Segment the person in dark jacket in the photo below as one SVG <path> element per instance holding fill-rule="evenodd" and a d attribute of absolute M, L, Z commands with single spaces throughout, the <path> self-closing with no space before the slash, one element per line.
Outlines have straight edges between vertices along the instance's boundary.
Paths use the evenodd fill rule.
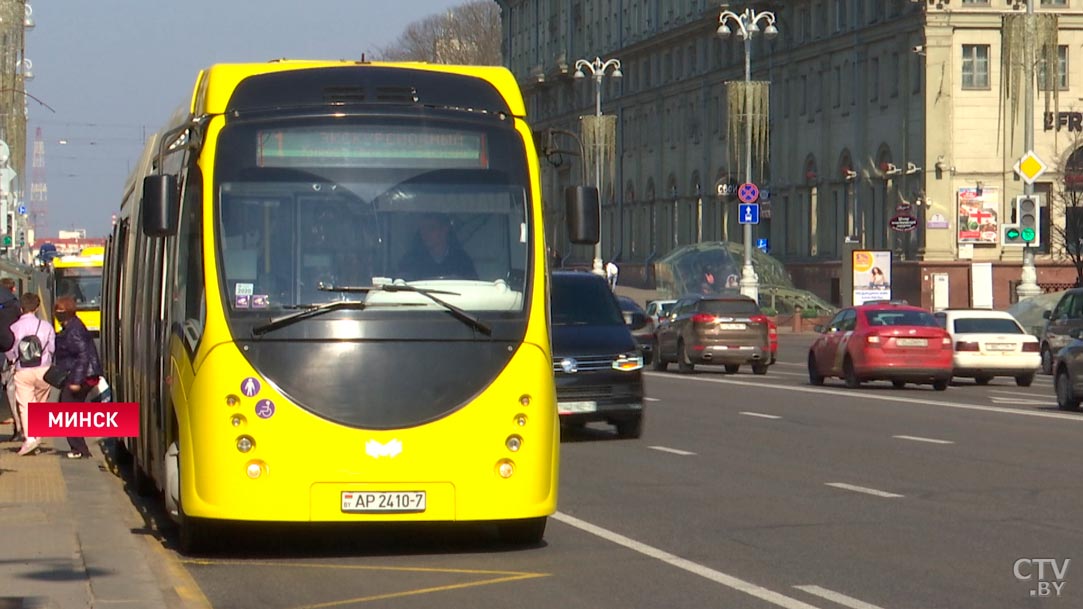
<path fill-rule="evenodd" d="M 92 336 L 86 326 L 76 315 L 76 302 L 72 296 L 63 296 L 58 298 L 54 306 L 54 313 L 62 329 L 56 336 L 54 360 L 54 364 L 68 371 L 66 383 L 61 389 L 59 402 L 85 402 L 90 392 L 99 382 L 102 372 L 99 355 Z M 81 437 L 67 437 L 71 450 L 66 455 L 69 459 L 90 458 L 91 454 L 85 439 Z"/>
<path fill-rule="evenodd" d="M 16 285 L 14 279 L 8 277 L 0 278 L 0 350 L 5 352 L 11 349 L 14 344 L 14 335 L 10 328 L 11 324 L 18 320 L 21 315 L 21 310 L 19 301 L 15 294 Z M 5 360 L 0 359 L 0 411 L 0 419 L 5 421 L 10 418 L 15 426 L 10 441 L 22 442 L 24 438 L 19 417 L 15 415 L 14 385 L 13 380 L 14 366 Z"/>
<path fill-rule="evenodd" d="M 427 213 L 420 218 L 417 237 L 414 246 L 401 260 L 399 267 L 404 279 L 409 281 L 413 280 L 445 278 L 474 280 L 478 277 L 473 261 L 455 237 L 449 217 L 445 214 Z"/>

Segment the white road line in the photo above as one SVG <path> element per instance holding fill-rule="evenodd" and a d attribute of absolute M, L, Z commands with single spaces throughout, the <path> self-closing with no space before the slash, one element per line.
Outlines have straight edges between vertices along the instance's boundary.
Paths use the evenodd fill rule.
<path fill-rule="evenodd" d="M 991 401 L 996 404 L 1011 404 L 1037 406 L 1051 406 L 1055 404 L 1055 398 L 1045 399 L 1032 399 L 1010 398 L 994 396 L 990 396 Z"/>
<path fill-rule="evenodd" d="M 1083 416 L 1062 413 L 1027 410 L 932 400 L 927 400 L 914 397 L 898 397 L 887 395 L 883 392 L 864 392 L 860 390 L 838 390 L 808 386 L 793 386 L 758 383 L 720 378 L 716 379 L 690 376 L 679 376 L 658 372 L 648 372 L 647 375 L 653 378 L 666 378 L 676 381 L 685 381 L 728 384 L 759 388 L 773 389 L 860 399 L 864 398 L 863 405 L 877 406 L 890 402 L 898 402 L 912 405 L 916 404 L 964 410 L 971 410 L 1021 416 L 1068 420 L 1083 424 Z M 1045 405 L 1050 405 L 1050 402 L 1041 402 Z"/>
<path fill-rule="evenodd" d="M 648 448 L 660 451 L 685 456 L 689 456 L 694 455 L 697 453 L 661 446 L 649 446 Z"/>
<path fill-rule="evenodd" d="M 763 418 L 768 419 L 779 419 L 783 418 L 779 416 L 752 412 L 742 411 L 738 414 L 747 416 Z"/>
<path fill-rule="evenodd" d="M 929 438 L 920 437 L 904 435 L 895 435 L 891 437 L 898 439 L 907 440 L 930 443 L 937 444 L 954 444 L 953 441 L 942 440 Z"/>
<path fill-rule="evenodd" d="M 553 519 L 644 555 L 661 561 L 670 565 L 715 582 L 727 587 L 787 609 L 819 609 L 814 606 L 793 598 L 699 564 L 675 555 L 558 511 L 552 515 Z"/>
<path fill-rule="evenodd" d="M 652 402 L 656 402 L 661 400 L 659 398 L 647 397 L 643 397 L 644 401 Z"/>
<path fill-rule="evenodd" d="M 799 589 L 808 593 L 828 600 L 841 605 L 855 609 L 883 609 L 880 607 L 860 600 L 816 585 L 802 585 L 793 587 Z"/>
<path fill-rule="evenodd" d="M 1007 395 L 1016 396 L 1027 398 L 1033 398 L 1036 394 L 1018 391 L 1001 390 L 993 389 L 988 392 Z"/>
<path fill-rule="evenodd" d="M 901 498 L 905 496 L 901 495 L 866 487 L 857 486 L 845 483 L 824 483 L 828 486 L 837 488 L 871 495 L 884 498 Z"/>

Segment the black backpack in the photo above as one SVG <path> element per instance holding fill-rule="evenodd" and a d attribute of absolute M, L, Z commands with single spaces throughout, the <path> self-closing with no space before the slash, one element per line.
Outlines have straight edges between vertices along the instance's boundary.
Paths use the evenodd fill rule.
<path fill-rule="evenodd" d="M 40 339 L 36 333 L 39 328 L 40 330 L 41 321 L 39 321 L 35 333 L 24 337 L 19 341 L 18 348 L 18 361 L 21 368 L 31 368 L 41 366 L 42 360 L 42 355 L 44 350 Z"/>

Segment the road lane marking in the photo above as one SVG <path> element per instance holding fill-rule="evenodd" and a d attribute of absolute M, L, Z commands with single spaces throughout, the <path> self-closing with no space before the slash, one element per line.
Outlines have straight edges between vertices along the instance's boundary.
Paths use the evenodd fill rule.
<path fill-rule="evenodd" d="M 752 412 L 742 411 L 738 414 L 747 416 L 763 418 L 768 419 L 779 419 L 783 418 L 779 416 Z"/>
<path fill-rule="evenodd" d="M 996 396 L 990 396 L 991 402 L 998 404 L 1012 404 L 1038 406 L 1053 406 L 1055 403 L 1055 398 L 1042 400 L 1017 398 L 1008 398 Z"/>
<path fill-rule="evenodd" d="M 808 593 L 847 607 L 854 609 L 883 609 L 880 607 L 860 600 L 816 585 L 803 585 L 794 587 Z"/>
<path fill-rule="evenodd" d="M 942 440 L 922 437 L 903 435 L 895 435 L 891 437 L 898 439 L 929 443 L 938 444 L 954 444 L 953 441 Z"/>
<path fill-rule="evenodd" d="M 694 455 L 697 453 L 661 446 L 649 446 L 648 448 L 664 452 L 666 452 L 683 456 L 689 456 Z"/>
<path fill-rule="evenodd" d="M 643 397 L 644 401 L 652 402 L 656 402 L 661 400 L 659 398 L 647 397 Z"/>
<path fill-rule="evenodd" d="M 552 515 L 553 519 L 616 544 L 730 588 L 787 609 L 819 609 L 814 606 L 733 576 L 723 573 L 614 532 L 558 511 Z"/>
<path fill-rule="evenodd" d="M 843 483 L 836 482 L 834 483 L 824 483 L 828 486 L 837 488 L 871 495 L 884 498 L 901 498 L 905 496 L 880 490 Z"/>
<path fill-rule="evenodd" d="M 921 399 L 914 397 L 899 397 L 887 395 L 883 392 L 863 392 L 859 390 L 838 390 L 807 386 L 796 386 L 760 383 L 720 378 L 709 378 L 673 375 L 659 372 L 647 372 L 647 376 L 665 378 L 677 381 L 685 381 L 730 384 L 765 389 L 775 389 L 841 397 L 858 398 L 865 398 L 863 405 L 878 405 L 888 402 L 898 402 L 912 405 L 917 404 L 964 410 L 971 410 L 1032 417 L 1068 420 L 1083 424 L 1083 416 L 1064 413 L 1046 412 L 951 402 Z M 1043 405 L 1051 405 L 1051 402 L 1042 402 Z"/>
<path fill-rule="evenodd" d="M 989 393 L 995 393 L 1014 396 L 1017 396 L 1025 398 L 1032 398 L 1036 395 L 1032 392 L 1026 392 L 1016 391 L 1002 390 L 992 389 Z"/>

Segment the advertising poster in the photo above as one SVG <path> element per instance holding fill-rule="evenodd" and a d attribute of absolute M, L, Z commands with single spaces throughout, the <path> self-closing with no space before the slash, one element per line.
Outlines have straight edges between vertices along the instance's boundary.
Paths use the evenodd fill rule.
<path fill-rule="evenodd" d="M 961 188 L 958 192 L 958 242 L 974 244 L 996 244 L 999 239 L 999 224 L 998 215 L 1000 207 L 999 193 L 993 188 L 985 188 L 980 191 L 976 188 Z"/>
<path fill-rule="evenodd" d="M 856 250 L 853 254 L 853 302 L 855 306 L 878 300 L 891 300 L 891 251 Z"/>

